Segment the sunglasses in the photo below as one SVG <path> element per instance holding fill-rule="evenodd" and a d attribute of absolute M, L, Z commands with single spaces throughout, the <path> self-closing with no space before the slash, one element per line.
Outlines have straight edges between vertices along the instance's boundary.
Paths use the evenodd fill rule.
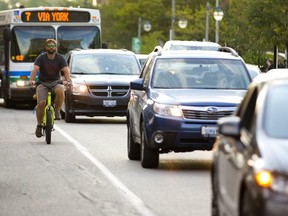
<path fill-rule="evenodd" d="M 57 46 L 54 44 L 47 44 L 47 46 L 46 44 L 47 48 L 55 48 Z"/>

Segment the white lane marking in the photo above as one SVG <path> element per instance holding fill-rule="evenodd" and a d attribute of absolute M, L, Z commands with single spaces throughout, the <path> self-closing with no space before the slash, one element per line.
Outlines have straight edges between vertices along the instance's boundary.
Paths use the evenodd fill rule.
<path fill-rule="evenodd" d="M 85 147 L 59 127 L 56 125 L 54 125 L 54 128 L 58 131 L 68 140 L 87 158 L 100 170 L 123 195 L 127 198 L 130 202 L 139 212 L 142 216 L 155 216 L 155 215 L 152 211 L 148 209 L 143 201 L 131 191 L 116 177 L 98 160 L 90 153 L 89 152 L 86 147 Z"/>

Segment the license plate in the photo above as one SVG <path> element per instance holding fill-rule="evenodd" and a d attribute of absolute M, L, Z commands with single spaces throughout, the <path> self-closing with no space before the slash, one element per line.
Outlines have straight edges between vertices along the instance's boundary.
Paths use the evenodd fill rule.
<path fill-rule="evenodd" d="M 103 100 L 103 106 L 106 107 L 115 107 L 117 105 L 116 100 Z"/>
<path fill-rule="evenodd" d="M 216 136 L 218 133 L 218 129 L 217 127 L 209 126 L 202 126 L 201 129 L 201 134 L 205 137 L 216 137 Z"/>

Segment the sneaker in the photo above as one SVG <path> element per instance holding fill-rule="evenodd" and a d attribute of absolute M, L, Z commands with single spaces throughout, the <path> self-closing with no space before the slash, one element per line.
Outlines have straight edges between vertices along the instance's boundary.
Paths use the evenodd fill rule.
<path fill-rule="evenodd" d="M 55 112 L 55 120 L 60 120 L 61 119 L 61 115 L 60 112 Z"/>
<path fill-rule="evenodd" d="M 35 133 L 37 138 L 38 137 L 39 138 L 43 136 L 42 131 L 42 127 L 43 129 L 42 125 L 37 125 Z"/>

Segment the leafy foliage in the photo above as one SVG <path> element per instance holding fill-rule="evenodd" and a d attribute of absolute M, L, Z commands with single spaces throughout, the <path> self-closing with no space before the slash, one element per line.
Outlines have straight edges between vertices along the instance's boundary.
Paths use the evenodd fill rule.
<path fill-rule="evenodd" d="M 157 45 L 163 45 L 169 38 L 172 20 L 174 20 L 175 39 L 182 40 L 196 40 L 201 41 L 205 38 L 206 8 L 207 1 L 210 3 L 209 28 L 209 40 L 214 42 L 215 28 L 215 22 L 213 15 L 215 0 L 175 0 L 176 6 L 174 19 L 172 16 L 172 0 L 101 0 L 106 3 L 96 7 L 101 10 L 102 24 L 102 40 L 108 42 L 110 48 L 121 48 L 132 49 L 132 37 L 138 37 L 138 20 L 140 16 L 143 22 L 149 20 L 152 27 L 151 31 L 145 32 L 141 26 L 141 52 L 148 53 Z M 279 48 L 279 51 L 283 52 L 287 49 L 288 43 L 288 7 L 287 0 L 219 0 L 224 16 L 223 20 L 219 22 L 220 30 L 220 44 L 232 47 L 237 50 L 247 63 L 262 64 L 265 60 L 267 51 L 271 51 L 276 44 Z M 61 1 L 60 5 L 58 0 L 10 0 L 9 4 L 13 5 L 17 2 L 23 3 L 27 7 L 37 6 L 67 6 L 93 8 L 92 4 L 93 0 L 73 0 Z M 185 29 L 178 28 L 177 21 L 181 18 L 185 18 L 189 23 Z M 8 9 L 8 4 L 0 0 L 0 10 Z"/>

